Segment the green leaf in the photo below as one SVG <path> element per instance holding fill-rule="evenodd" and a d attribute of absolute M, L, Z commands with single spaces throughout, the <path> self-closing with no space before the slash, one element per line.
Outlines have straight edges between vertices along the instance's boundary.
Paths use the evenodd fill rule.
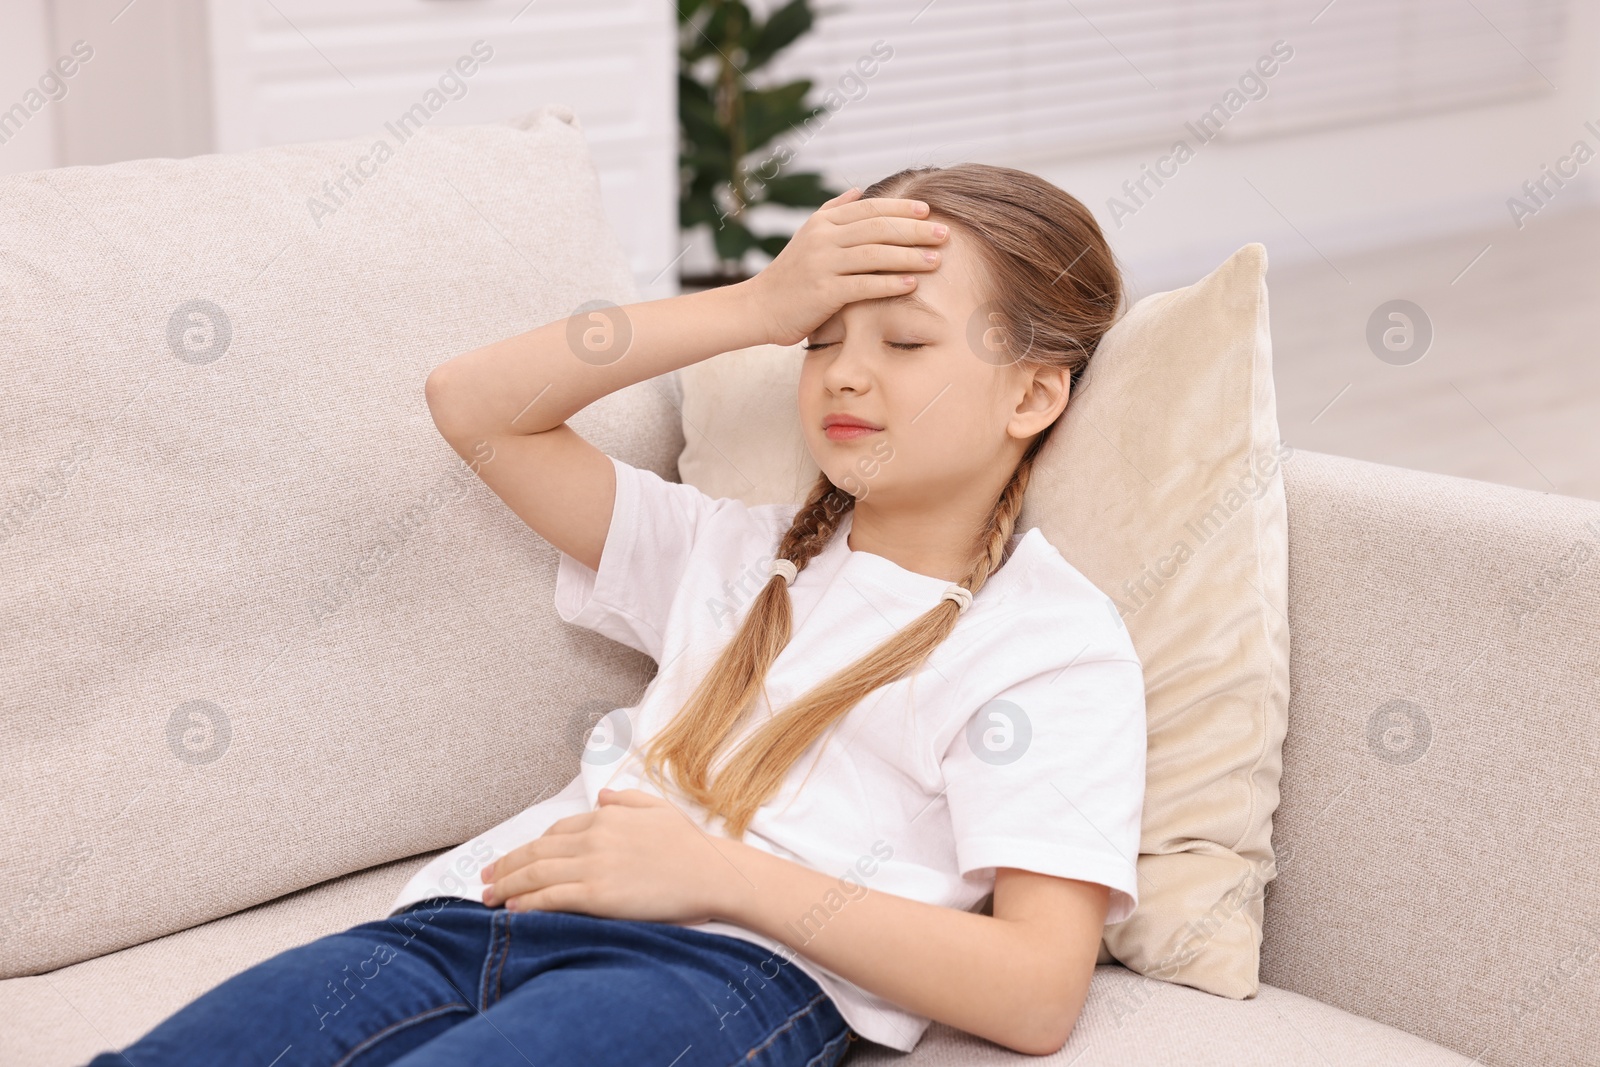
<path fill-rule="evenodd" d="M 758 240 L 744 224 L 738 220 L 730 217 L 724 220 L 720 228 L 713 228 L 713 241 L 719 259 L 731 261 L 739 261 L 747 251 L 758 246 Z"/>
<path fill-rule="evenodd" d="M 791 239 L 790 235 L 779 234 L 760 237 L 757 242 L 757 247 L 770 256 L 775 258 L 783 249 Z"/>
<path fill-rule="evenodd" d="M 754 38 L 753 18 L 747 6 L 740 0 L 717 0 L 704 30 L 705 37 L 730 61 L 738 61 L 737 52 L 747 52 Z"/>
<path fill-rule="evenodd" d="M 720 206 L 721 202 L 716 193 L 724 187 L 725 183 L 718 181 L 712 181 L 703 175 L 696 175 L 680 200 L 680 224 L 686 229 L 702 223 L 707 224 L 714 230 L 724 225 L 727 221 Z"/>
<path fill-rule="evenodd" d="M 814 171 L 801 173 L 781 174 L 762 183 L 763 201 L 778 205 L 798 207 L 816 207 L 842 192 L 828 189 L 822 183 L 822 175 Z"/>
<path fill-rule="evenodd" d="M 680 111 L 686 102 L 703 111 L 709 116 L 714 116 L 714 104 L 711 87 L 698 81 L 681 69 L 678 76 Z"/>
<path fill-rule="evenodd" d="M 780 86 L 745 93 L 744 118 L 745 150 L 755 151 L 777 136 L 787 132 L 814 115 L 818 109 L 806 107 L 802 102 L 812 86 L 810 79 L 802 79 Z"/>
<path fill-rule="evenodd" d="M 714 202 L 708 196 L 692 196 L 683 198 L 679 204 L 679 225 L 681 229 L 687 230 L 701 224 L 711 225 L 714 229 L 718 220 Z"/>
<path fill-rule="evenodd" d="M 726 152 L 719 152 L 708 150 L 695 149 L 680 155 L 680 165 L 690 166 L 698 175 L 702 175 L 710 183 L 721 183 L 730 182 L 733 177 Z"/>
<path fill-rule="evenodd" d="M 691 22 L 695 14 L 704 6 L 705 0 L 674 0 L 680 25 L 685 25 Z"/>
<path fill-rule="evenodd" d="M 714 51 L 701 31 L 705 18 L 695 17 L 708 6 L 703 0 L 690 0 L 678 8 L 678 40 L 680 56 L 680 70 L 691 67 L 698 60 Z"/>
<path fill-rule="evenodd" d="M 714 193 L 719 188 L 726 184 L 726 180 L 717 177 L 705 167 L 693 172 L 684 189 L 683 195 L 687 197 L 698 197 L 703 199 L 709 204 L 715 205 Z"/>
<path fill-rule="evenodd" d="M 727 131 L 718 121 L 709 93 L 691 81 L 686 85 L 682 83 L 688 79 L 680 79 L 679 118 L 683 135 L 696 147 L 719 151 L 726 157 L 731 151 L 731 143 Z"/>
<path fill-rule="evenodd" d="M 746 52 L 753 37 L 750 12 L 741 0 L 709 0 L 703 6 L 708 9 L 708 17 L 680 28 L 680 53 L 686 60 L 695 61 L 708 56 L 715 56 L 719 63 L 737 61 L 741 52 Z"/>
<path fill-rule="evenodd" d="M 748 61 L 745 68 L 747 73 L 763 66 L 778 52 L 787 47 L 813 26 L 813 14 L 808 0 L 793 0 L 772 14 L 758 30 L 749 51 Z"/>

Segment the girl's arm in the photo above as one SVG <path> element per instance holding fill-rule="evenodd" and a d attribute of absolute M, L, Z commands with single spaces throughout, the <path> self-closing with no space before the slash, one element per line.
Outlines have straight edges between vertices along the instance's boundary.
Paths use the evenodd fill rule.
<path fill-rule="evenodd" d="M 762 341 L 759 298 L 748 282 L 694 294 L 577 314 L 467 353 L 438 366 L 426 379 L 425 400 L 441 436 L 510 510 L 551 545 L 593 570 L 598 570 L 615 507 L 613 460 L 564 423 L 571 415 L 610 392 L 716 354 Z"/>
<path fill-rule="evenodd" d="M 769 332 L 749 280 L 700 292 L 587 312 L 557 320 L 459 356 L 435 368 L 426 382 L 429 408 L 442 434 L 451 440 L 540 433 L 557 427 L 595 401 L 618 390 L 724 352 L 769 342 Z"/>
<path fill-rule="evenodd" d="M 729 838 L 712 838 L 737 868 L 727 876 L 721 918 L 779 941 L 844 978 L 911 1011 L 1030 1055 L 1052 1054 L 1066 1043 L 1085 1001 L 1108 908 L 1109 890 L 1102 885 L 1009 868 L 997 868 L 992 917 L 930 904 L 856 885 Z"/>

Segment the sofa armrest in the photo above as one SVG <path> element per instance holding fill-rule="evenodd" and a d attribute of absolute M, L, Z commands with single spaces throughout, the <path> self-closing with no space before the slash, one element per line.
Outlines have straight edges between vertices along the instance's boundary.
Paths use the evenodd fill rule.
<path fill-rule="evenodd" d="M 1596 715 L 1600 705 L 1600 503 L 1301 451 L 1283 466 L 1288 504 L 1291 698 L 1281 797 L 1273 831 L 1279 874 L 1266 893 L 1262 980 L 1416 1033 L 1488 1063 L 1600 1063 L 1590 1042 L 1600 915 L 1593 872 L 1600 867 L 1600 794 L 1595 790 Z"/>

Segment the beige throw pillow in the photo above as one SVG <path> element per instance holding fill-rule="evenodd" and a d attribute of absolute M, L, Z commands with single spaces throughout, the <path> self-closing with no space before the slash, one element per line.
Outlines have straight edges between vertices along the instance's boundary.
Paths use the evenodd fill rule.
<path fill-rule="evenodd" d="M 1275 872 L 1270 829 L 1278 800 L 1288 700 L 1287 519 L 1280 465 L 1292 452 L 1278 437 L 1265 280 L 1265 246 L 1251 242 L 1196 284 L 1140 299 L 1108 332 L 1036 464 L 1018 528 L 1038 526 L 1053 545 L 1116 603 L 1145 667 L 1149 740 L 1138 909 L 1128 921 L 1105 928 L 1099 962 L 1117 960 L 1135 971 L 1235 999 L 1257 993 L 1264 887 Z M 802 439 L 796 401 L 802 349 L 767 345 L 723 354 L 679 371 L 686 446 L 679 462 L 681 479 L 713 495 L 755 504 L 798 501 L 818 472 Z"/>

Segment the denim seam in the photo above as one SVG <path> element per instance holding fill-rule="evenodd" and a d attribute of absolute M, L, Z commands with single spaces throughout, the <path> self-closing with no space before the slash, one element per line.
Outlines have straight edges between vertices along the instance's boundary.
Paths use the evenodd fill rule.
<path fill-rule="evenodd" d="M 502 938 L 501 930 L 505 931 L 505 940 L 509 942 L 509 913 L 502 909 L 490 913 L 489 935 L 484 962 L 480 976 L 479 1001 L 479 1012 L 486 1011 L 492 1006 L 490 1000 L 489 977 L 498 959 L 503 958 L 500 946 Z"/>
<path fill-rule="evenodd" d="M 749 1061 L 773 1042 L 780 1034 L 793 1027 L 798 1020 L 811 1012 L 821 1003 L 828 999 L 826 992 L 816 994 L 814 998 L 801 1008 L 791 1014 L 785 1022 L 771 1033 L 766 1040 L 759 1045 L 749 1050 L 743 1057 L 743 1061 Z"/>
<path fill-rule="evenodd" d="M 470 1006 L 459 1001 L 453 1001 L 444 1005 L 421 1012 L 392 1024 L 377 1033 L 370 1036 L 351 1049 L 332 1066 L 342 1067 L 355 1056 L 365 1051 L 378 1041 L 400 1029 L 448 1011 L 462 1010 L 471 1013 Z"/>
<path fill-rule="evenodd" d="M 817 1056 L 808 1062 L 806 1067 L 818 1067 L 835 1064 L 839 1060 L 833 1055 L 836 1051 L 847 1043 L 851 1035 L 851 1029 L 846 1024 L 839 1035 L 827 1042 Z"/>
<path fill-rule="evenodd" d="M 495 970 L 495 1003 L 500 1002 L 503 998 L 503 975 L 506 964 L 511 954 L 513 924 L 511 912 L 505 911 L 504 949 Z"/>

